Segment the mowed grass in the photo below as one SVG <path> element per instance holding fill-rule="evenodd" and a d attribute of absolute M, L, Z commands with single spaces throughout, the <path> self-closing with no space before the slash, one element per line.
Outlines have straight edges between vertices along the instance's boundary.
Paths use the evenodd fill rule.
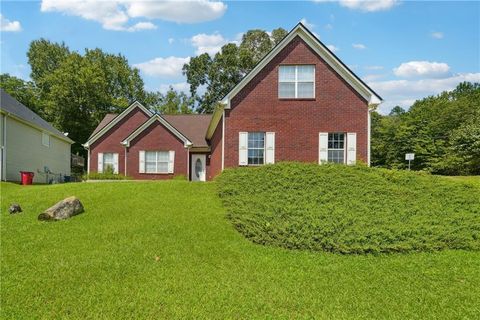
<path fill-rule="evenodd" d="M 235 227 L 248 238 L 257 243 L 295 249 L 306 249 L 346 254 L 383 253 L 400 253 L 451 249 L 480 250 L 480 184 L 472 179 L 453 179 L 414 172 L 388 170 L 361 166 L 325 165 L 298 163 L 282 163 L 254 168 L 227 169 L 219 178 L 220 194 Z"/>
<path fill-rule="evenodd" d="M 441 252 L 382 255 L 346 255 L 292 250 L 256 245 L 247 240 L 232 227 L 218 198 L 216 183 L 191 183 L 183 181 L 154 182 L 88 183 L 23 187 L 11 184 L 1 184 L 1 319 L 233 319 L 374 319 L 476 319 L 480 311 L 480 254 L 476 252 L 446 250 Z M 39 222 L 36 217 L 42 210 L 70 195 L 79 196 L 87 211 L 67 221 L 55 222 Z M 11 202 L 19 202 L 24 210 L 22 214 L 10 216 L 6 210 Z"/>

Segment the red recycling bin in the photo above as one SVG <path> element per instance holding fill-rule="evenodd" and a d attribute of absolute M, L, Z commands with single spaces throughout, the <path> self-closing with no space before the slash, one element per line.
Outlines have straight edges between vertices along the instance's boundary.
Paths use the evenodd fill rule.
<path fill-rule="evenodd" d="M 21 184 L 24 185 L 32 185 L 33 177 L 34 177 L 34 173 L 32 172 L 20 171 L 21 177 Z"/>

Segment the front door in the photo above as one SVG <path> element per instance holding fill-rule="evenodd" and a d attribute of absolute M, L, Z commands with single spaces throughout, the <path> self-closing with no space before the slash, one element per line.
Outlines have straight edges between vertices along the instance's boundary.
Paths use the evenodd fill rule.
<path fill-rule="evenodd" d="M 192 154 L 191 176 L 191 180 L 194 181 L 206 181 L 206 155 L 204 154 Z"/>

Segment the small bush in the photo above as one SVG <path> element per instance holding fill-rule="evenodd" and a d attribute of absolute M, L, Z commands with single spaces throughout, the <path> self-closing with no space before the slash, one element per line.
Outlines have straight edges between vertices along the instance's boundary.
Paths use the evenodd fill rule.
<path fill-rule="evenodd" d="M 91 172 L 90 174 L 84 175 L 83 180 L 129 180 L 133 179 L 131 177 L 120 174 L 115 174 L 112 172 L 99 173 L 97 172 Z"/>
<path fill-rule="evenodd" d="M 355 254 L 393 252 L 428 251 L 451 249 L 480 250 L 480 184 L 459 182 L 425 173 L 417 173 L 356 166 L 303 164 L 297 163 L 282 163 L 254 168 L 226 169 L 218 179 L 219 193 L 228 212 L 228 216 L 237 230 L 253 242 L 295 249 L 303 249 Z"/>

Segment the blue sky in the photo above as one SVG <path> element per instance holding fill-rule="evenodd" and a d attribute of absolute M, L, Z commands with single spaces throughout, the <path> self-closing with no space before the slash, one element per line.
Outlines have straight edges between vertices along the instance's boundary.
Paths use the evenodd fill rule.
<path fill-rule="evenodd" d="M 409 106 L 415 99 L 454 88 L 461 81 L 480 81 L 480 2 L 426 2 L 386 0 L 362 1 L 358 0 L 283 2 L 265 1 L 224 2 L 216 1 L 165 2 L 122 0 L 108 1 L 90 0 L 84 1 L 45 0 L 41 1 L 2 1 L 0 9 L 1 17 L 1 72 L 28 79 L 30 74 L 26 54 L 30 41 L 42 37 L 59 42 L 63 41 L 73 50 L 82 51 L 86 48 L 98 47 L 110 53 L 120 53 L 126 56 L 130 63 L 140 69 L 148 90 L 164 91 L 171 85 L 180 90 L 189 91 L 180 68 L 190 57 L 203 52 L 215 53 L 223 44 L 241 39 L 242 33 L 250 29 L 258 28 L 268 31 L 280 27 L 290 30 L 301 20 L 354 71 L 385 99 L 379 110 L 387 113 L 394 105 Z"/>

